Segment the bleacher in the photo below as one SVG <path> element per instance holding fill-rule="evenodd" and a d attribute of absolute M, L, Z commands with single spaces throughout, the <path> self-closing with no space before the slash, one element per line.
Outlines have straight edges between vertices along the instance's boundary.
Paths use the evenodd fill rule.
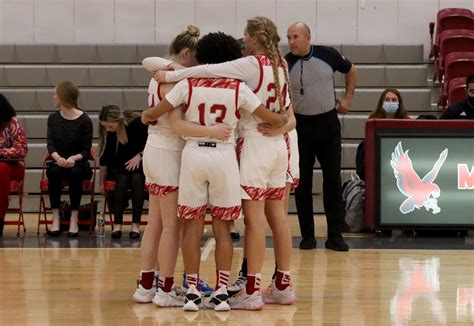
<path fill-rule="evenodd" d="M 28 135 L 29 152 L 26 160 L 27 172 L 25 180 L 25 211 L 36 212 L 38 208 L 38 197 L 41 166 L 46 150 L 46 123 L 48 115 L 56 110 L 52 103 L 52 93 L 55 85 L 64 80 L 69 80 L 79 85 L 81 93 L 79 103 L 93 119 L 95 143 L 97 142 L 98 128 L 97 113 L 104 104 L 115 104 L 126 110 L 142 110 L 147 107 L 147 88 L 150 76 L 141 66 L 140 61 L 147 56 L 166 56 L 168 46 L 162 45 L 0 45 L 0 91 L 11 101 Z M 364 126 L 369 113 L 374 108 L 381 93 L 387 87 L 394 87 L 400 90 L 410 115 L 427 114 L 437 114 L 437 92 L 433 90 L 428 78 L 431 74 L 430 64 L 423 59 L 423 45 L 331 45 L 356 64 L 358 71 L 357 86 L 350 113 L 341 117 L 343 143 L 342 162 L 342 180 L 349 180 L 351 172 L 355 172 L 355 154 L 357 145 L 364 137 Z M 322 199 L 322 174 L 316 165 L 314 173 L 314 199 L 317 212 L 323 212 Z M 337 97 L 344 93 L 344 76 L 336 73 L 335 80 Z M 294 201 L 290 200 L 290 212 L 296 212 Z M 288 47 L 283 47 L 284 54 L 288 51 Z"/>

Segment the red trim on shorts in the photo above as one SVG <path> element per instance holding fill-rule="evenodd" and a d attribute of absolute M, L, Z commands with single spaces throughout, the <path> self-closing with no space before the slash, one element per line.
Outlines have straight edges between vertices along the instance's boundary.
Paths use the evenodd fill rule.
<path fill-rule="evenodd" d="M 192 84 L 190 79 L 187 79 L 188 82 L 188 86 L 189 90 L 187 103 L 186 103 L 184 112 L 186 113 L 188 111 L 190 104 L 192 93 Z"/>
<path fill-rule="evenodd" d="M 161 85 L 163 84 L 159 83 L 158 82 L 157 89 L 157 95 L 160 102 L 164 99 L 163 98 L 161 95 Z"/>
<path fill-rule="evenodd" d="M 239 97 L 240 81 L 239 81 L 236 86 L 235 101 L 235 115 L 237 119 L 240 119 L 241 117 L 239 110 Z"/>
<path fill-rule="evenodd" d="M 282 188 L 268 188 L 266 191 L 265 195 L 265 199 L 272 200 L 282 200 L 284 199 L 285 191 L 285 187 L 280 187 Z"/>
<path fill-rule="evenodd" d="M 255 56 L 256 60 L 257 59 L 259 66 L 260 75 L 258 84 L 256 88 L 253 92 L 256 93 L 259 91 L 262 85 L 263 81 L 263 65 L 258 56 Z"/>
<path fill-rule="evenodd" d="M 244 142 L 244 138 L 237 138 L 236 143 L 236 152 L 237 160 L 240 166 L 240 162 L 241 154 Z"/>
<path fill-rule="evenodd" d="M 245 186 L 241 185 L 242 189 L 248 194 L 251 199 L 257 201 L 266 199 L 267 191 L 265 188 L 261 188 L 255 187 Z"/>
<path fill-rule="evenodd" d="M 179 187 L 177 186 L 165 186 L 159 185 L 155 183 L 146 183 L 146 185 L 145 186 L 151 196 L 152 195 L 162 197 L 168 194 L 173 192 L 178 191 Z"/>
<path fill-rule="evenodd" d="M 237 205 L 239 206 L 227 207 L 210 206 L 211 217 L 219 220 L 235 220 L 239 218 L 241 211 L 241 205 Z"/>
<path fill-rule="evenodd" d="M 200 219 L 205 217 L 206 212 L 208 205 L 204 205 L 199 207 L 193 207 L 182 205 L 178 205 L 178 217 L 185 219 Z"/>

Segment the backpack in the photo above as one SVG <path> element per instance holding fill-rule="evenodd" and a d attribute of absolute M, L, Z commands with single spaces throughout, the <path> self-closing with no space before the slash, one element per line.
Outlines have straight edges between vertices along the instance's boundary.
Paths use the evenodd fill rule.
<path fill-rule="evenodd" d="M 365 193 L 365 182 L 359 178 L 358 174 L 353 174 L 351 180 L 344 183 L 342 196 L 344 208 L 345 208 L 344 219 L 346 223 L 349 228 L 350 232 L 361 232 L 364 227 L 364 215 Z"/>

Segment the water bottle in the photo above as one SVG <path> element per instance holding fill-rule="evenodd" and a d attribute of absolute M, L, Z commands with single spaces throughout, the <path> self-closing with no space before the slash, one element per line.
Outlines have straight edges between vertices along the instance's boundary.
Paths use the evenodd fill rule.
<path fill-rule="evenodd" d="M 102 237 L 106 236 L 105 235 L 105 224 L 104 213 L 102 212 L 100 212 L 98 222 L 98 229 L 97 236 Z"/>

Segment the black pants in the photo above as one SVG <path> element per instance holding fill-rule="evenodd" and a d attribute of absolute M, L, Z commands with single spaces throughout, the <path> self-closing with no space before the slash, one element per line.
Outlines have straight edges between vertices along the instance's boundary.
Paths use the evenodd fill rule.
<path fill-rule="evenodd" d="M 329 237 L 340 235 L 341 229 L 341 215 L 340 210 L 342 202 L 341 193 L 341 128 L 336 109 L 322 114 L 311 116 L 307 116 L 295 114 L 297 122 L 298 145 L 300 158 L 299 164 L 300 172 L 300 183 L 298 187 L 295 191 L 295 197 L 301 233 L 303 238 L 314 238 L 315 235 L 313 213 L 313 169 L 316 157 L 321 165 L 323 176 L 323 200 L 327 221 Z"/>
<path fill-rule="evenodd" d="M 132 223 L 140 223 L 145 196 L 145 191 L 144 187 L 145 183 L 145 177 L 142 170 L 140 168 L 139 170 L 132 172 L 115 171 L 116 181 L 116 186 L 113 195 L 114 224 L 123 224 L 123 213 L 126 206 L 125 204 L 128 200 L 128 190 L 131 189 L 132 209 Z"/>
<path fill-rule="evenodd" d="M 92 176 L 92 171 L 89 165 L 83 164 L 77 165 L 71 168 L 65 168 L 59 167 L 56 163 L 47 168 L 46 172 L 48 180 L 48 189 L 51 208 L 56 209 L 60 208 L 61 191 L 63 186 L 63 181 L 67 182 L 69 186 L 69 191 L 71 206 L 71 210 L 78 210 L 79 208 L 82 195 L 82 184 L 83 180 L 89 180 Z"/>

